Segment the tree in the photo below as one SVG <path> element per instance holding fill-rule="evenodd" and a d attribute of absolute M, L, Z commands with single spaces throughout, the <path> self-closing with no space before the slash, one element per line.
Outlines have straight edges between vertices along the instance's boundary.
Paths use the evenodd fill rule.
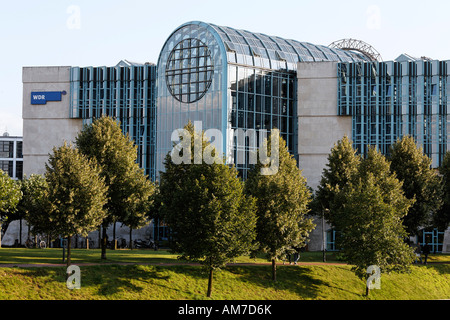
<path fill-rule="evenodd" d="M 100 168 L 100 176 L 103 177 L 108 188 L 108 200 L 105 207 L 108 213 L 102 223 L 103 230 L 101 248 L 101 258 L 106 259 L 107 234 L 106 231 L 110 224 L 117 221 L 128 221 L 131 225 L 135 224 L 130 221 L 136 221 L 136 216 L 144 217 L 148 212 L 147 203 L 149 197 L 155 189 L 152 184 L 140 169 L 136 161 L 137 157 L 137 148 L 133 141 L 128 135 L 123 134 L 119 123 L 110 117 L 103 116 L 95 120 L 90 125 L 86 125 L 76 138 L 76 144 L 80 151 L 90 159 L 95 159 Z M 142 221 L 139 217 L 137 220 Z"/>
<path fill-rule="evenodd" d="M 20 185 L 9 177 L 6 173 L 0 170 L 0 248 L 1 246 L 1 235 L 2 225 L 3 221 L 7 219 L 9 214 L 14 213 L 19 202 L 22 196 L 21 190 L 20 189 Z"/>
<path fill-rule="evenodd" d="M 402 190 L 402 184 L 391 171 L 389 163 L 382 154 L 374 148 L 369 148 L 367 158 L 361 162 L 358 168 L 358 172 L 353 175 L 350 180 L 336 195 L 335 207 L 332 205 L 333 221 L 340 234 L 337 243 L 345 260 L 350 264 L 354 265 L 353 269 L 356 275 L 366 279 L 368 267 L 374 265 L 379 267 L 382 272 L 405 271 L 414 260 L 414 252 L 404 240 L 408 235 L 402 222 L 414 200 L 407 199 Z"/>
<path fill-rule="evenodd" d="M 129 248 L 132 249 L 132 230 L 141 228 L 148 224 L 154 202 L 154 197 L 156 190 L 156 186 L 149 182 L 142 169 L 135 166 L 130 173 L 129 187 L 130 195 L 125 201 L 129 204 L 125 206 L 125 211 L 123 215 L 122 222 L 130 228 Z"/>
<path fill-rule="evenodd" d="M 45 177 L 48 187 L 48 200 L 49 210 L 48 223 L 51 224 L 53 233 L 59 234 L 68 238 L 67 265 L 71 265 L 71 237 L 76 234 L 80 234 L 84 236 L 97 228 L 106 216 L 106 212 L 104 208 L 107 202 L 107 187 L 104 182 L 104 178 L 100 177 L 100 169 L 94 160 L 90 160 L 78 151 L 80 150 L 66 144 L 58 148 L 53 148 L 53 154 L 50 154 L 46 170 Z"/>
<path fill-rule="evenodd" d="M 443 204 L 440 210 L 436 214 L 433 219 L 433 225 L 440 230 L 445 230 L 449 227 L 450 223 L 450 152 L 446 152 L 444 157 L 440 169 L 439 167 L 439 172 L 442 177 L 443 199 Z"/>
<path fill-rule="evenodd" d="M 358 171 L 358 167 L 361 161 L 361 157 L 356 154 L 356 150 L 353 149 L 352 143 L 348 137 L 344 135 L 343 139 L 338 141 L 331 150 L 328 160 L 327 167 L 323 171 L 322 177 L 314 198 L 312 205 L 312 210 L 317 214 L 324 215 L 328 222 L 334 225 L 332 212 L 330 210 L 331 206 L 336 207 L 335 200 L 335 196 L 341 189 L 345 187 L 352 178 L 354 174 Z"/>
<path fill-rule="evenodd" d="M 182 143 L 182 150 L 179 149 L 180 145 L 174 147 L 173 152 L 167 154 L 164 162 L 165 171 L 160 173 L 160 185 L 158 197 L 160 204 L 160 214 L 171 230 L 171 237 L 170 246 L 173 251 L 181 254 L 180 259 L 198 262 L 204 266 L 209 274 L 207 296 L 210 297 L 212 292 L 213 271 L 222 267 L 237 257 L 250 252 L 255 236 L 255 228 L 256 218 L 254 212 L 255 206 L 254 199 L 245 196 L 242 182 L 237 176 L 237 170 L 222 163 L 218 153 L 206 139 L 204 133 L 195 132 L 192 123 L 188 123 L 183 130 Z M 193 160 L 196 154 L 203 154 L 209 150 L 211 156 L 217 160 L 207 164 L 204 159 L 200 162 L 195 164 Z M 173 159 L 182 153 L 186 162 L 178 164 L 174 163 Z"/>
<path fill-rule="evenodd" d="M 408 214 L 404 218 L 403 222 L 407 229 L 408 233 L 417 235 L 420 227 L 426 227 L 431 225 L 434 217 L 441 207 L 443 194 L 441 180 L 437 171 L 431 168 L 431 159 L 423 153 L 422 148 L 418 148 L 415 143 L 413 138 L 409 136 L 405 136 L 392 145 L 388 159 L 391 161 L 391 170 L 396 173 L 398 179 L 403 182 L 403 188 L 405 195 L 408 199 L 415 199 L 415 203 L 410 208 Z"/>
<path fill-rule="evenodd" d="M 24 178 L 21 183 L 21 187 L 23 196 L 18 206 L 18 211 L 20 211 L 30 227 L 33 234 L 48 234 L 51 238 L 57 235 L 52 233 L 52 227 L 53 227 L 48 218 L 50 209 L 48 203 L 48 185 L 44 176 L 34 174 Z"/>
<path fill-rule="evenodd" d="M 245 184 L 246 194 L 256 198 L 257 208 L 257 223 L 256 227 L 259 250 L 263 251 L 272 262 L 272 279 L 276 282 L 276 260 L 286 253 L 292 253 L 295 248 L 305 247 L 309 233 L 314 227 L 313 220 L 307 217 L 308 205 L 311 200 L 311 194 L 293 156 L 289 154 L 285 141 L 279 135 L 278 130 L 273 130 L 266 144 L 261 147 L 268 149 L 268 153 L 279 152 L 279 167 L 277 173 L 270 175 L 261 175 L 261 169 L 270 165 L 264 164 L 258 158 L 258 163 L 252 168 Z M 272 139 L 279 139 L 278 150 L 272 150 Z"/>

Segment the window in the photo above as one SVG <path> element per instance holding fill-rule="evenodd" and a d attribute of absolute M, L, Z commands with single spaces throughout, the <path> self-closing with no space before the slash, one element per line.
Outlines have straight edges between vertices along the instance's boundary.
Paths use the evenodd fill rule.
<path fill-rule="evenodd" d="M 11 177 L 13 177 L 13 161 L 0 161 L 0 170 L 1 170 L 6 173 Z"/>
<path fill-rule="evenodd" d="M 17 143 L 16 157 L 19 158 L 23 158 L 23 142 L 19 141 Z"/>
<path fill-rule="evenodd" d="M 16 172 L 15 177 L 18 179 L 22 180 L 23 178 L 23 162 L 21 161 L 17 161 L 16 164 Z"/>
<path fill-rule="evenodd" d="M 172 51 L 168 59 L 165 72 L 166 78 L 166 83 L 169 90 L 173 97 L 179 101 L 187 103 L 192 103 L 201 99 L 207 92 L 211 84 L 214 69 L 210 52 L 207 46 L 199 40 L 190 38 L 179 42 Z"/>
<path fill-rule="evenodd" d="M 4 141 L 0 142 L 0 158 L 13 158 L 14 142 L 10 141 Z"/>

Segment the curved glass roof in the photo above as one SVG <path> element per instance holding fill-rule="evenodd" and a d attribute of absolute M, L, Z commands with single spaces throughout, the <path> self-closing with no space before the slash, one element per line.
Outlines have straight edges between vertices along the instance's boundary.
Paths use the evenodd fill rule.
<path fill-rule="evenodd" d="M 255 33 L 244 30 L 239 30 L 228 27 L 215 25 L 208 23 L 218 34 L 222 40 L 227 51 L 228 62 L 255 66 L 272 69 L 278 69 L 297 70 L 297 62 L 304 62 L 311 61 L 315 62 L 322 61 L 352 62 L 365 61 L 370 61 L 366 57 L 361 54 L 319 45 L 314 45 L 307 42 L 302 42 L 280 38 L 259 33 Z"/>

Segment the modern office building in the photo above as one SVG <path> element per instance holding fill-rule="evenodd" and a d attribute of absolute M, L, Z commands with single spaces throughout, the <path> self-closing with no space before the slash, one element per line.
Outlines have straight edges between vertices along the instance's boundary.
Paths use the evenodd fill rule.
<path fill-rule="evenodd" d="M 219 129 L 222 134 L 222 150 L 228 163 L 234 163 L 245 179 L 249 164 L 248 157 L 249 151 L 258 146 L 248 141 L 244 144 L 240 144 L 235 133 L 237 129 L 252 130 L 262 134 L 264 130 L 279 129 L 291 152 L 297 156 L 298 150 L 297 105 L 297 63 L 302 62 L 312 62 L 327 61 L 347 62 L 368 61 L 362 54 L 277 37 L 200 22 L 190 22 L 181 26 L 171 34 L 162 49 L 157 66 L 157 132 L 156 171 L 162 170 L 163 157 L 172 149 L 171 135 L 174 130 L 182 127 L 189 121 L 201 121 L 203 131 L 212 128 Z M 243 151 L 245 157 L 243 161 L 236 162 L 238 151 Z"/>
<path fill-rule="evenodd" d="M 151 179 L 158 179 L 158 172 L 163 170 L 163 159 L 173 146 L 172 133 L 190 121 L 200 123 L 202 130 L 215 129 L 221 132 L 220 141 L 213 141 L 230 164 L 235 164 L 244 180 L 249 168 L 249 151 L 257 149 L 259 141 L 239 137 L 239 132 L 251 130 L 261 135 L 274 128 L 278 128 L 312 188 L 317 187 L 329 153 L 334 143 L 345 135 L 351 137 L 357 150 L 364 155 L 368 145 L 376 145 L 385 153 L 397 138 L 410 134 L 431 158 L 435 167 L 439 166 L 444 153 L 449 149 L 447 107 L 449 100 L 449 61 L 435 61 L 425 58 L 416 59 L 404 54 L 394 61 L 383 62 L 376 50 L 361 41 L 347 40 L 334 43 L 330 46 L 318 45 L 201 22 L 189 22 L 174 30 L 163 45 L 157 64 L 122 61 L 117 66 L 81 67 L 23 67 L 24 170 L 26 174 L 43 172 L 46 159 L 53 146 L 61 145 L 63 140 L 72 141 L 83 125 L 104 114 L 116 117 L 121 123 L 123 131 L 133 138 L 138 147 L 138 161 Z M 317 229 L 311 234 L 310 250 L 321 250 L 323 231 L 320 222 Z M 436 247 L 441 251 L 450 251 L 450 234 L 441 230 L 436 239 Z M 165 228 L 154 228 L 153 234 L 156 238 L 165 236 Z M 328 240 L 331 249 L 332 243 L 331 230 Z"/>
<path fill-rule="evenodd" d="M 23 137 L 11 136 L 6 132 L 0 137 L 0 170 L 8 174 L 12 179 L 19 180 L 23 179 Z"/>

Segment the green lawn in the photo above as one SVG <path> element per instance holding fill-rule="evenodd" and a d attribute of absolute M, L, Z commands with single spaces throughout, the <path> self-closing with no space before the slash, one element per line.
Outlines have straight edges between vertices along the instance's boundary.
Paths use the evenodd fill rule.
<path fill-rule="evenodd" d="M 73 264 L 80 263 L 185 263 L 177 259 L 177 256 L 166 250 L 160 250 L 156 251 L 152 250 L 137 249 L 131 250 L 126 249 L 116 250 L 107 250 L 107 260 L 101 260 L 100 257 L 101 254 L 100 249 L 72 249 L 71 259 Z M 12 248 L 0 248 L 0 264 L 30 264 L 34 263 L 41 264 L 62 264 L 62 258 L 63 250 L 58 248 L 38 249 Z M 301 262 L 322 262 L 322 253 L 318 252 L 305 252 L 301 254 Z M 240 263 L 264 263 L 268 262 L 263 256 L 253 259 L 244 256 L 236 259 L 235 262 Z M 334 253 L 327 253 L 327 262 L 335 263 L 340 261 L 337 260 Z M 448 259 L 450 263 L 450 255 Z"/>
<path fill-rule="evenodd" d="M 0 299 L 5 300 L 51 300 L 55 299 L 62 300 L 76 299 L 89 300 L 116 300 L 120 299 L 147 300 L 191 300 L 206 299 L 207 275 L 201 267 L 182 264 L 172 264 L 178 262 L 175 256 L 166 251 L 138 250 L 107 250 L 108 263 L 124 262 L 135 263 L 137 265 L 111 265 L 81 266 L 81 290 L 68 290 L 65 283 L 65 267 L 11 268 L 0 268 Z M 215 273 L 212 299 L 235 300 L 365 300 L 365 283 L 356 277 L 348 265 L 279 265 L 276 284 L 270 280 L 270 266 L 260 257 L 256 266 L 232 265 Z M 450 299 L 450 264 L 432 263 L 426 265 L 413 265 L 409 274 L 381 274 L 381 290 L 372 290 L 368 299 L 383 300 L 411 300 Z M 61 263 L 62 249 L 19 249 L 1 248 L 0 253 L 0 264 L 13 263 Z M 100 251 L 75 249 L 73 253 L 73 263 L 99 263 Z M 322 261 L 322 253 L 307 253 L 302 254 L 302 262 Z M 432 255 L 430 261 L 450 262 L 450 255 Z M 235 262 L 256 262 L 248 258 L 242 257 Z M 328 254 L 327 261 L 336 262 L 332 254 Z M 157 265 L 138 265 L 139 263 L 153 263 Z M 169 265 L 158 265 L 160 263 L 172 263 Z"/>

